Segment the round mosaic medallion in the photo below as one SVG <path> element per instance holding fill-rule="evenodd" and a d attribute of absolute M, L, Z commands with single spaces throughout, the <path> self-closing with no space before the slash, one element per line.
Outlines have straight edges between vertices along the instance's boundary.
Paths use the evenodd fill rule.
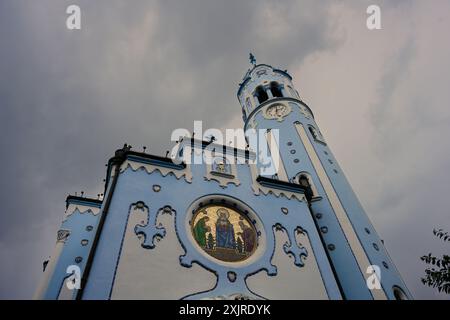
<path fill-rule="evenodd" d="M 257 233 L 255 228 L 251 221 L 241 213 L 231 208 L 218 205 L 211 205 L 197 210 L 194 214 L 191 224 L 191 228 L 193 237 L 202 250 L 212 257 L 225 262 L 237 262 L 245 260 L 253 254 L 257 247 Z"/>

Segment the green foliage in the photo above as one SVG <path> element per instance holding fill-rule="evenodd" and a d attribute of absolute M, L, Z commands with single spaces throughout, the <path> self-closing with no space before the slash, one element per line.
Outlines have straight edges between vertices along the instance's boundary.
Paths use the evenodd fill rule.
<path fill-rule="evenodd" d="M 422 283 L 430 287 L 437 288 L 439 292 L 445 292 L 446 294 L 450 294 L 450 255 L 444 255 L 439 258 L 431 254 L 425 255 L 420 258 L 420 259 L 429 266 L 425 270 L 425 277 L 421 278 Z M 450 242 L 450 235 L 446 232 L 441 229 L 437 230 L 433 230 L 434 235 L 445 242 Z"/>

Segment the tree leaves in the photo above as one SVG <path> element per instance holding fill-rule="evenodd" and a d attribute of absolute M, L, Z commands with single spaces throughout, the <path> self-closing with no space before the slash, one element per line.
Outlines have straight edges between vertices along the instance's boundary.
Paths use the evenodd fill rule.
<path fill-rule="evenodd" d="M 443 229 L 437 229 L 439 230 L 434 229 L 433 231 L 434 235 L 441 239 L 442 240 L 446 242 L 450 242 L 450 236 L 448 232 L 444 232 Z"/>
<path fill-rule="evenodd" d="M 425 285 L 435 288 L 440 292 L 445 292 L 446 294 L 450 294 L 450 255 L 444 255 L 440 258 L 436 257 L 430 253 L 427 255 L 423 255 L 420 259 L 428 265 L 430 266 L 425 271 L 425 277 L 421 277 L 421 282 Z M 440 239 L 446 242 L 450 241 L 450 235 L 442 229 L 433 229 L 433 234 Z"/>

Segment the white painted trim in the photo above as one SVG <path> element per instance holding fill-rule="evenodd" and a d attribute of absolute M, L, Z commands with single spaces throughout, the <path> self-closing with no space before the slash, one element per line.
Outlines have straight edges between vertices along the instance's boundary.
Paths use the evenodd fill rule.
<path fill-rule="evenodd" d="M 86 213 L 93 214 L 95 217 L 100 212 L 100 208 L 99 208 L 95 206 L 90 206 L 70 203 L 66 210 L 65 215 L 63 221 L 65 221 L 77 210 L 82 214 Z"/>
<path fill-rule="evenodd" d="M 274 164 L 278 175 L 278 179 L 284 181 L 289 182 L 289 180 L 279 149 L 278 145 L 279 141 L 273 136 L 272 131 L 267 131 L 265 132 L 265 136 L 271 155 L 272 161 L 274 161 Z M 278 161 L 275 161 L 274 156 L 278 158 Z"/>

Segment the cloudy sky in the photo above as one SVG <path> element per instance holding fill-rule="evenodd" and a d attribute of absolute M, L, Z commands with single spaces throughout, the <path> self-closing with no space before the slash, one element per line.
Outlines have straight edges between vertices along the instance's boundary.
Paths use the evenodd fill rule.
<path fill-rule="evenodd" d="M 65 196 L 82 191 L 93 197 L 102 192 L 105 164 L 117 148 L 128 142 L 138 151 L 145 145 L 152 154 L 164 154 L 169 147 L 171 129 L 183 127 L 193 130 L 193 120 L 203 120 L 205 128 L 241 127 L 241 113 L 236 97 L 237 86 L 249 66 L 248 53 L 253 51 L 259 63 L 268 63 L 290 72 L 302 97 L 312 108 L 320 127 L 415 298 L 440 299 L 446 298 L 423 286 L 419 280 L 424 268 L 418 257 L 431 251 L 438 254 L 449 251 L 449 246 L 433 237 L 432 228 L 440 227 L 450 230 L 450 212 L 447 201 L 450 185 L 450 44 L 448 40 L 450 1 L 314 1 L 243 1 L 235 0 L 197 1 L 39 0 L 0 0 L 0 138 L 2 178 L 0 184 L 0 298 L 31 298 L 42 273 L 42 261 L 50 256 L 65 207 Z M 382 30 L 369 31 L 366 27 L 366 7 L 371 4 L 379 4 L 382 11 Z M 78 4 L 82 11 L 82 29 L 74 32 L 66 29 L 66 6 Z"/>

